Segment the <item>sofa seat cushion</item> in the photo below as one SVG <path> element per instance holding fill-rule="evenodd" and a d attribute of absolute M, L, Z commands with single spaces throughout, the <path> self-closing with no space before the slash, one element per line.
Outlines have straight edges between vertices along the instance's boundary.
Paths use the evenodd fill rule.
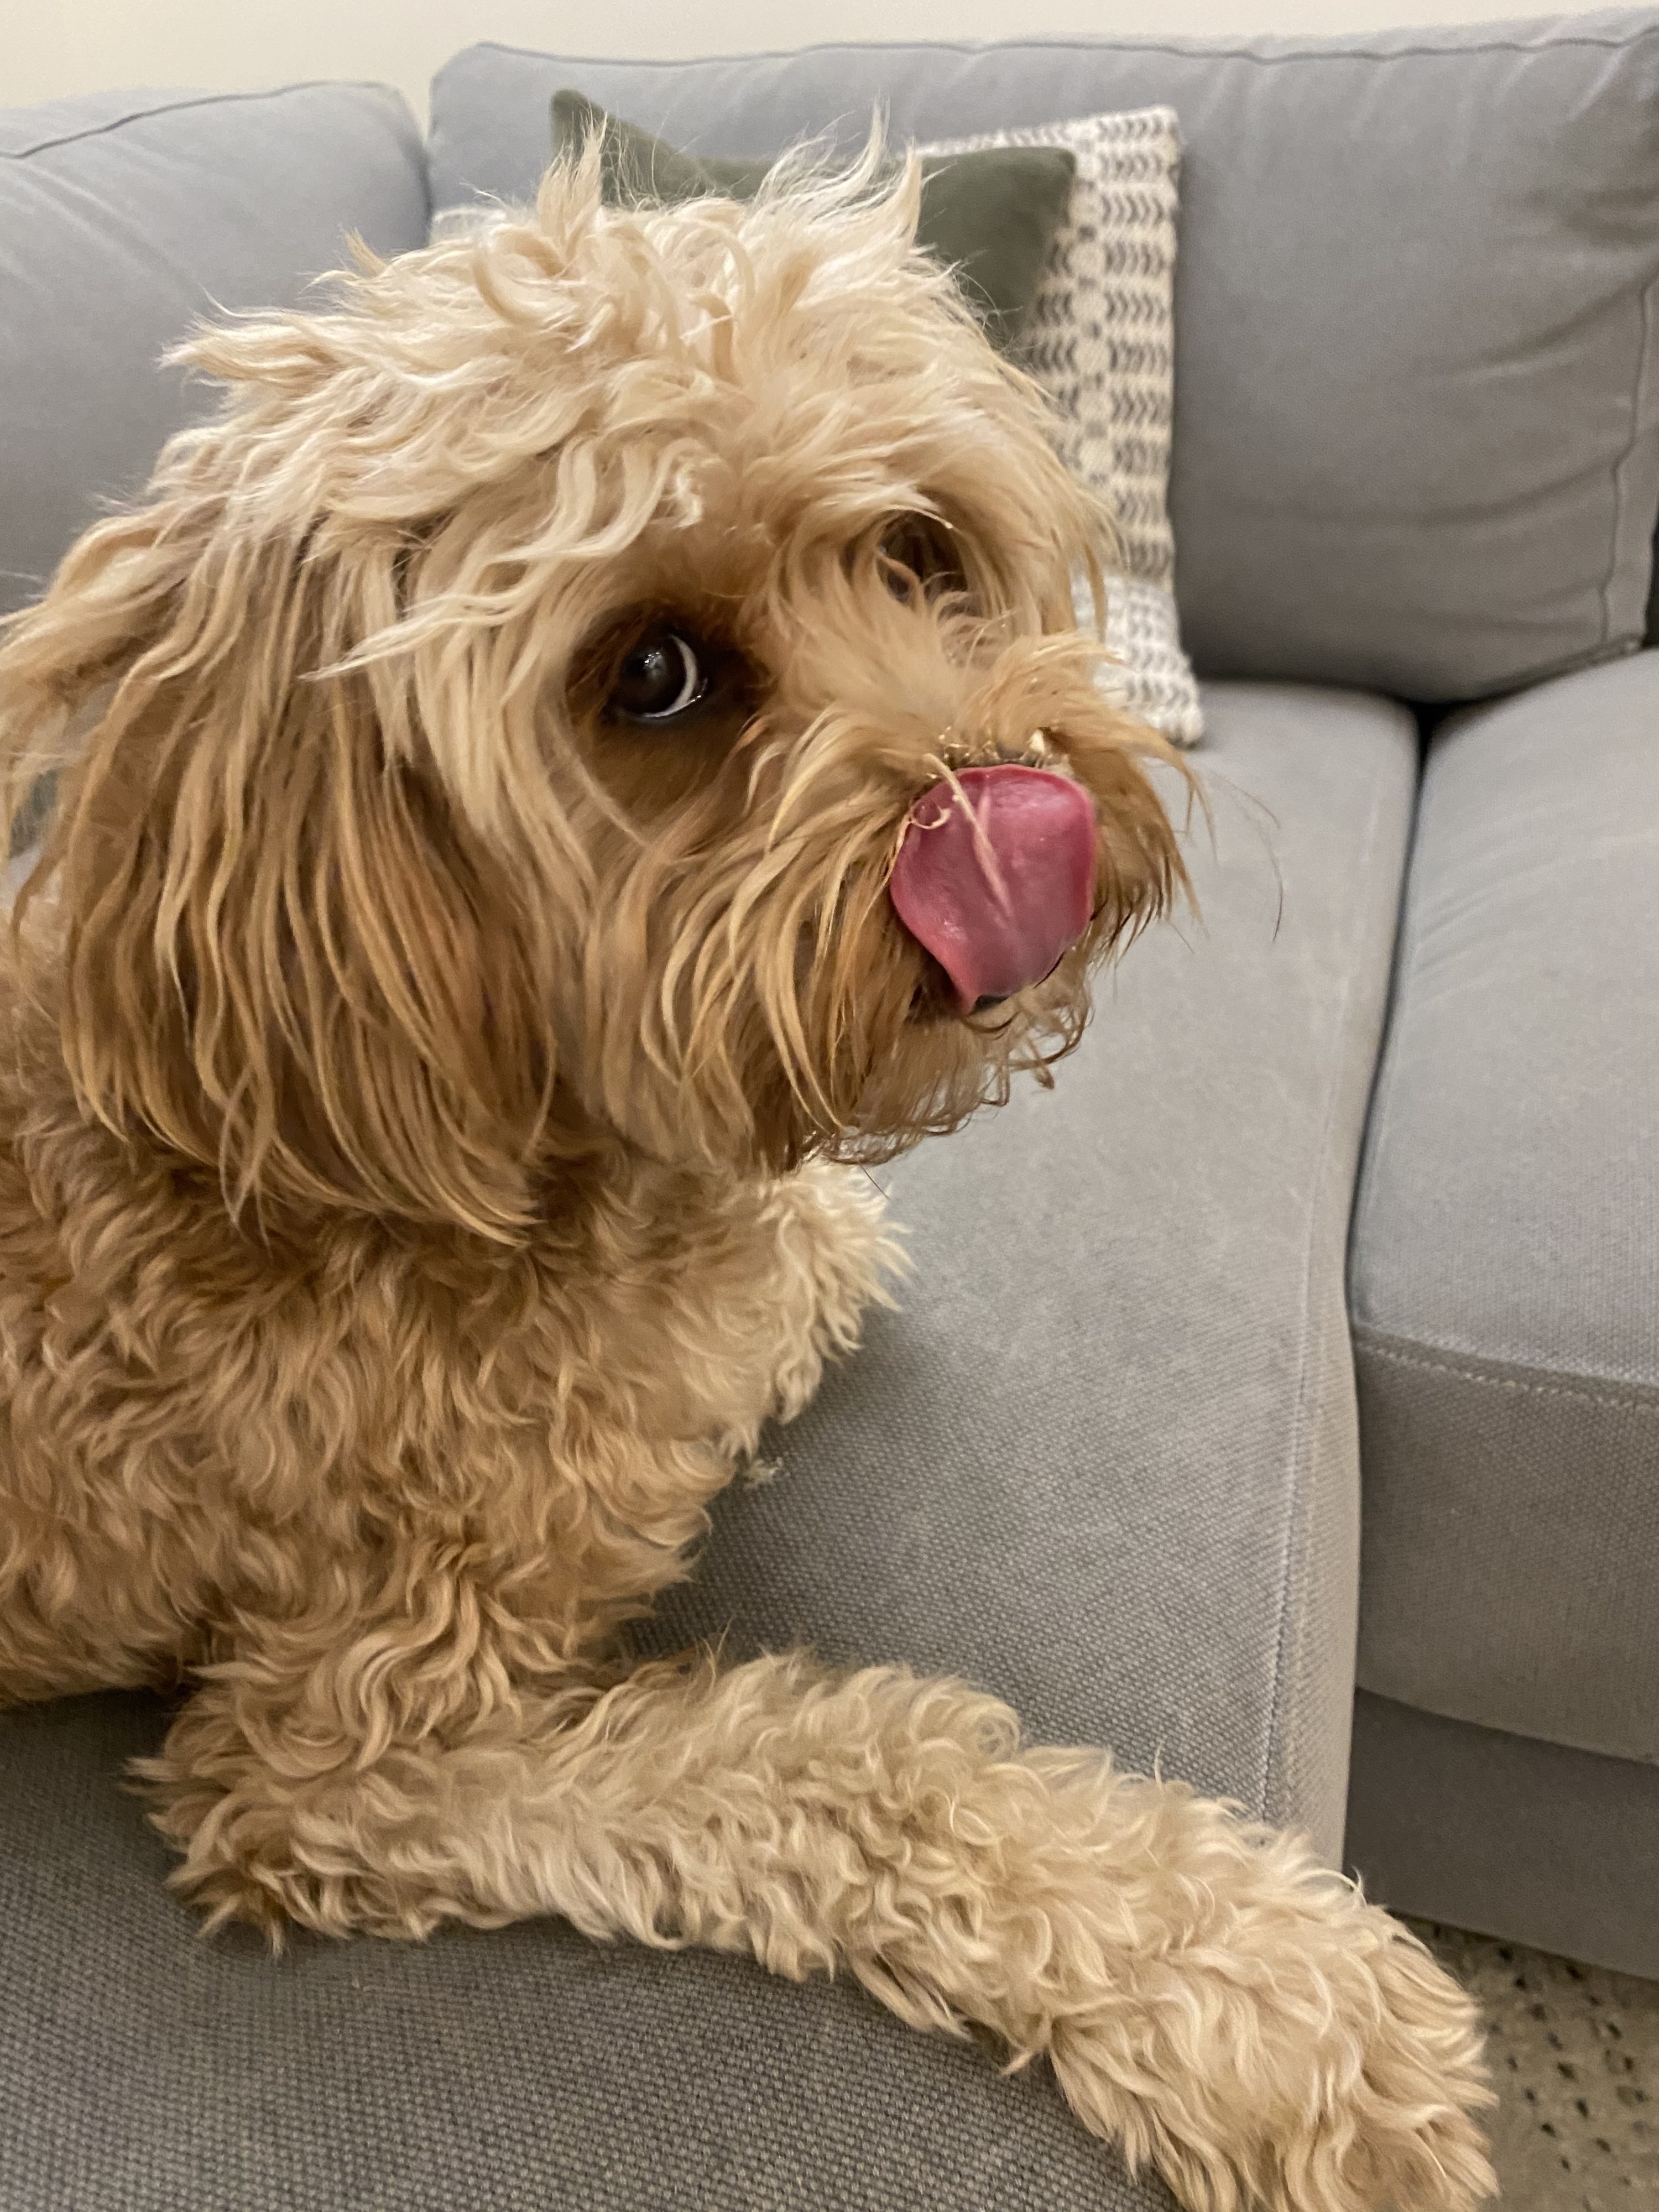
<path fill-rule="evenodd" d="M 1401 710 L 1359 697 L 1243 686 L 1208 695 L 1215 849 L 1200 822 L 1190 848 L 1204 918 L 1136 945 L 1052 1095 L 1024 1087 L 1009 1108 L 889 1171 L 918 1267 L 915 1282 L 799 1424 L 771 1441 L 775 1479 L 729 1493 L 699 1575 L 664 1607 L 659 1641 L 729 1632 L 728 1650 L 809 1640 L 826 1654 L 957 1671 L 1012 1698 L 1038 1737 L 1097 1742 L 1312 1828 L 1333 1856 L 1341 1839 L 1357 1580 L 1358 1459 L 1341 1269 L 1361 1126 L 1378 1040 L 1416 774 L 1416 731 Z M 166 1855 L 117 1781 L 122 1759 L 155 1743 L 164 1717 L 149 1700 L 108 1697 L 0 1716 L 0 2078 L 25 2127 L 6 2154 L 6 2211 L 344 2212 L 580 2205 L 585 2212 L 1170 2212 L 1162 2189 L 1134 2185 L 1067 2114 L 1044 2067 L 1005 2076 L 973 2045 L 915 2036 L 847 1983 L 785 1985 L 742 1960 L 590 1945 L 556 1923 L 437 1937 L 423 1947 L 298 1942 L 280 1962 L 235 1932 L 204 1944 L 163 1886 Z"/>
<path fill-rule="evenodd" d="M 1659 1639 L 1653 1632 L 1659 1569 L 1659 654 L 1650 653 L 1455 719 L 1431 750 L 1405 914 L 1395 1003 L 1373 1112 L 1352 1255 L 1352 1295 L 1362 1409 L 1365 1508 L 1360 1681 L 1379 1695 L 1449 1717 L 1628 1759 L 1659 1759 Z"/>

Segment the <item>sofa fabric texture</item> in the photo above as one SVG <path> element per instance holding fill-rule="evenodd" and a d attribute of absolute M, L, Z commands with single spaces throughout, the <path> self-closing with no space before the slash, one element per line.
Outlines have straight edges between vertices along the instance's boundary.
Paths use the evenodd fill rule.
<path fill-rule="evenodd" d="M 1352 1653 L 1358 1469 L 1340 1267 L 1361 1119 L 1381 1020 L 1416 767 L 1411 719 L 1383 703 L 1265 687 L 1221 687 L 1207 698 L 1216 848 L 1196 824 L 1190 850 L 1205 917 L 1137 945 L 1052 1095 L 1036 1090 L 891 1171 L 895 1214 L 910 1225 L 916 1279 L 801 1422 L 770 1440 L 775 1477 L 727 1494 L 704 1562 L 641 1639 L 662 1646 L 726 1632 L 729 1653 L 807 1640 L 830 1658 L 895 1659 L 966 1674 L 1015 1700 L 1035 1737 L 1098 1742 L 1313 1829 L 1334 1857 L 1341 1839 Z M 908 2212 L 922 2202 L 965 2212 L 1171 2212 L 1161 2188 L 1134 2185 L 1066 2111 L 1044 2067 L 1006 2077 L 974 2045 L 915 2035 L 848 1984 L 784 1984 L 744 1960 L 592 1945 L 552 1921 L 406 1946 L 301 1941 L 277 1963 L 244 1932 L 204 1942 L 163 1886 L 167 1856 L 118 1782 L 122 1759 L 156 1743 L 164 1709 L 114 1696 L 0 1713 L 0 2070 L 19 2129 L 6 2160 L 6 2212 L 356 2212 L 568 2205 L 582 2212 Z"/>
<path fill-rule="evenodd" d="M 691 149 L 763 155 L 832 124 L 848 146 L 861 140 L 879 98 L 897 139 L 933 140 L 1163 104 L 1177 112 L 1183 141 L 1172 506 L 1183 638 L 1202 674 L 1310 679 L 1437 701 L 1475 698 L 1633 648 L 1643 635 L 1659 483 L 1659 12 L 1642 10 L 1331 40 L 1050 41 L 981 46 L 848 46 L 699 62 L 604 62 L 479 46 L 456 56 L 434 81 L 431 152 L 434 205 L 479 193 L 522 198 L 545 163 L 547 101 L 565 84 Z"/>
<path fill-rule="evenodd" d="M 267 94 L 228 94 L 163 90 L 106 94 L 0 113 L 0 613 L 36 598 L 70 543 L 109 502 L 141 489 L 164 438 L 211 404 L 211 388 L 156 365 L 201 317 L 299 301 L 310 278 L 344 263 L 348 232 L 386 254 L 422 243 L 428 216 L 423 146 L 413 118 L 398 94 L 379 86 L 316 83 Z"/>
<path fill-rule="evenodd" d="M 1404 914 L 1396 992 L 1355 1219 L 1352 1291 L 1366 1472 L 1360 1680 L 1369 1690 L 1442 1715 L 1625 1759 L 1659 1760 L 1659 1642 L 1654 1636 L 1654 1591 L 1659 1582 L 1659 653 L 1650 653 L 1451 720 L 1430 748 Z"/>

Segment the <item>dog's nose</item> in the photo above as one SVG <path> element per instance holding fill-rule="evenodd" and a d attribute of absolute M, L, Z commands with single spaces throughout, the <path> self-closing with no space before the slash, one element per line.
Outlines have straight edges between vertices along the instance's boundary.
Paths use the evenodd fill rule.
<path fill-rule="evenodd" d="M 1048 771 L 1009 763 L 969 769 L 930 787 L 913 805 L 890 879 L 890 896 L 901 923 L 945 969 L 963 1013 L 1006 997 L 1046 975 L 1088 927 L 1093 911 L 1096 877 L 1096 823 L 1093 802 L 1079 784 Z"/>

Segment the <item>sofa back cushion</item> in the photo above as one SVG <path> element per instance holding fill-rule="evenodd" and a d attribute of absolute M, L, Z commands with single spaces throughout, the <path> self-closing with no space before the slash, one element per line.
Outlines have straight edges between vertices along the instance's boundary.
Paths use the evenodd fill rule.
<path fill-rule="evenodd" d="M 0 113 L 0 612 L 36 597 L 69 543 L 108 501 L 140 488 L 164 438 L 210 401 L 210 389 L 156 368 L 160 356 L 206 314 L 297 301 L 310 278 L 343 262 L 348 231 L 386 253 L 422 243 L 428 217 L 423 151 L 414 119 L 398 94 L 379 86 L 314 84 L 251 96 L 162 91 L 102 94 Z"/>
<path fill-rule="evenodd" d="M 530 194 L 549 155 L 548 101 L 565 85 L 695 151 L 757 155 L 825 129 L 847 149 L 860 142 L 878 100 L 897 138 L 935 139 L 1117 108 L 1175 107 L 1185 142 L 1176 294 L 1177 380 L 1171 501 L 1183 635 L 1206 674 L 1330 681 L 1436 701 L 1482 696 L 1632 649 L 1643 635 L 1659 477 L 1659 11 L 1642 11 L 1331 40 L 1050 41 L 989 46 L 854 46 L 697 62 L 605 62 L 479 46 L 454 57 L 434 83 L 433 204 Z"/>

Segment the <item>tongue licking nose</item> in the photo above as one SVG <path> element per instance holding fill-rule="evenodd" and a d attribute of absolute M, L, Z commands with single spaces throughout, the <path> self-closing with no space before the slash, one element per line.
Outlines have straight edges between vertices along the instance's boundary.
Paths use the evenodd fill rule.
<path fill-rule="evenodd" d="M 949 975 L 964 1013 L 983 999 L 1004 997 L 1046 976 L 1088 926 L 1094 908 L 1097 824 L 1091 799 L 1070 779 L 1016 763 L 963 769 L 954 781 L 934 785 L 915 802 L 890 877 L 890 895 L 899 920 Z"/>

